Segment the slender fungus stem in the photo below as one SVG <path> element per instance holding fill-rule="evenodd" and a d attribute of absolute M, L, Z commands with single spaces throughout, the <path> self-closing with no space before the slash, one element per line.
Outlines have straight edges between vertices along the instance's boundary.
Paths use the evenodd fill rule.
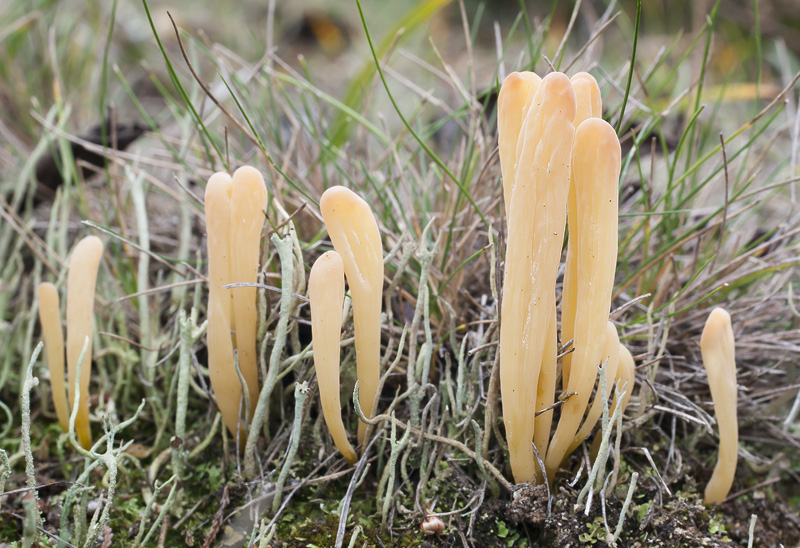
<path fill-rule="evenodd" d="M 557 348 L 558 344 L 557 335 L 557 313 L 554 301 L 548 330 L 547 339 L 542 359 L 542 363 L 538 379 L 537 389 L 536 410 L 537 414 L 534 420 L 534 444 L 542 461 L 546 454 L 549 442 L 553 415 L 553 409 L 541 412 L 554 404 L 555 389 L 557 370 Z M 543 478 L 547 476 L 539 470 L 536 478 Z M 536 460 L 538 470 L 539 459 Z"/>
<path fill-rule="evenodd" d="M 718 460 L 710 480 L 705 489 L 705 504 L 722 503 L 731 489 L 737 465 L 738 452 L 737 388 L 736 381 L 735 346 L 730 314 L 722 308 L 715 308 L 708 317 L 701 338 L 701 349 L 703 361 L 708 377 L 718 425 L 720 442 Z"/>
<path fill-rule="evenodd" d="M 50 375 L 50 381 L 52 396 L 58 420 L 63 432 L 67 432 L 69 425 L 69 411 L 67 401 L 65 382 L 64 345 L 64 338 L 60 318 L 59 297 L 57 289 L 52 283 L 45 282 L 40 284 L 38 289 L 39 305 L 39 316 L 46 352 L 47 362 Z"/>
<path fill-rule="evenodd" d="M 590 118 L 581 123 L 576 132 L 573 162 L 573 171 L 576 194 L 573 238 L 575 245 L 577 302 L 582 304 L 576 311 L 574 327 L 574 349 L 568 383 L 564 389 L 577 393 L 563 405 L 560 419 L 548 451 L 546 466 L 551 481 L 568 451 L 582 420 L 597 374 L 597 367 L 602 361 L 617 258 L 618 204 L 617 188 L 621 163 L 620 144 L 614 129 L 606 122 L 597 118 Z"/>
<path fill-rule="evenodd" d="M 376 398 L 380 374 L 380 340 L 383 275 L 383 255 L 381 239 L 377 223 L 367 203 L 349 189 L 338 185 L 325 190 L 320 200 L 320 208 L 331 240 L 335 249 L 341 256 L 353 303 L 353 308 L 358 381 L 361 388 L 361 404 L 366 416 L 371 418 Z M 360 421 L 358 429 L 358 443 L 363 442 L 367 424 Z"/>
<path fill-rule="evenodd" d="M 342 421 L 340 397 L 340 341 L 342 317 L 342 309 L 345 291 L 344 282 L 344 269 L 341 257 L 336 251 L 328 251 L 319 257 L 312 267 L 309 278 L 308 291 L 311 311 L 312 335 L 314 346 L 313 354 L 324 418 L 336 446 L 352 466 L 357 460 L 357 456 L 349 441 Z"/>
<path fill-rule="evenodd" d="M 232 179 L 230 236 L 230 281 L 234 283 L 256 283 L 259 263 L 261 235 L 268 203 L 268 193 L 261 173 L 253 167 L 243 166 L 236 170 Z M 258 386 L 258 370 L 256 346 L 257 312 L 256 306 L 257 288 L 253 286 L 232 289 L 233 316 L 236 334 L 236 347 L 238 354 L 238 364 L 248 389 L 250 405 L 250 415 L 247 420 L 252 419 L 259 393 Z"/>
<path fill-rule="evenodd" d="M 91 342 L 93 327 L 93 312 L 96 280 L 103 249 L 103 242 L 97 236 L 89 236 L 82 239 L 74 248 L 69 264 L 67 283 L 66 321 L 68 326 L 67 337 L 68 388 L 71 405 L 74 404 L 74 391 L 77 365 L 86 337 L 90 341 L 82 367 L 79 381 L 80 393 L 78 412 L 75 423 L 78 438 L 81 446 L 88 450 L 92 445 L 92 441 L 89 419 L 89 385 L 92 367 L 92 347 Z"/>
<path fill-rule="evenodd" d="M 222 287 L 230 282 L 230 238 L 232 179 L 228 174 L 219 172 L 212 175 L 207 184 L 205 194 L 205 209 L 209 270 L 209 284 L 207 340 L 209 376 L 218 407 L 222 415 L 224 423 L 235 438 L 239 423 L 239 411 L 242 387 L 234 371 L 233 356 L 233 344 L 231 338 L 231 324 L 232 308 L 230 292 Z"/>
<path fill-rule="evenodd" d="M 606 364 L 604 367 L 607 386 L 615 386 L 615 380 L 617 377 L 620 359 L 620 344 L 616 329 L 613 323 L 609 321 L 607 325 L 605 337 L 605 346 L 603 352 L 602 362 Z M 591 432 L 597 423 L 602 412 L 602 406 L 605 405 L 601 401 L 599 388 L 593 400 L 585 419 L 568 450 L 569 453 L 573 452 L 586 438 Z M 613 408 L 611 411 L 613 415 Z"/>
<path fill-rule="evenodd" d="M 526 116 L 518 148 L 517 174 L 509 204 L 508 242 L 506 252 L 504 292 L 501 309 L 500 348 L 500 382 L 503 412 L 513 475 L 516 482 L 529 482 L 535 477 L 536 464 L 533 447 L 537 386 L 555 299 L 555 282 L 559 264 L 565 221 L 574 128 L 575 96 L 569 79 L 561 73 L 551 73 L 544 78 L 538 88 Z"/>
<path fill-rule="evenodd" d="M 573 339 L 575 316 L 577 304 L 577 256 L 575 240 L 577 236 L 576 203 L 576 194 L 574 176 L 573 172 L 571 179 L 568 201 L 568 222 L 569 232 L 563 285 L 562 300 L 561 342 Z M 576 116 L 573 125 L 577 129 L 583 121 L 589 118 L 602 118 L 602 101 L 599 87 L 595 79 L 588 73 L 582 72 L 574 75 L 571 79 L 577 102 Z M 573 357 L 571 353 L 564 356 L 562 360 L 562 384 L 567 387 Z"/>

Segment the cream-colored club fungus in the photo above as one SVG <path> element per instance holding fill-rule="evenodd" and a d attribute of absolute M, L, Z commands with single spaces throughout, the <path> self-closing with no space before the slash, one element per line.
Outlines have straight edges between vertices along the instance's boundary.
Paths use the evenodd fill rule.
<path fill-rule="evenodd" d="M 382 244 L 377 222 L 368 204 L 351 190 L 340 186 L 334 186 L 325 191 L 320 200 L 320 209 L 330 238 L 335 249 L 341 256 L 353 303 L 356 354 L 360 404 L 365 416 L 371 417 L 377 393 L 380 374 L 380 340 L 383 275 L 383 257 Z M 366 430 L 366 424 L 360 421 L 358 431 L 358 442 L 362 443 Z"/>
<path fill-rule="evenodd" d="M 520 131 L 528 109 L 541 81 L 540 77 L 532 72 L 512 72 L 505 78 L 498 97 L 498 144 L 506 212 L 507 216 L 509 211 L 509 202 L 516 175 L 517 149 Z"/>
<path fill-rule="evenodd" d="M 88 449 L 93 445 L 89 420 L 89 385 L 92 368 L 92 349 L 93 315 L 96 280 L 103 249 L 103 242 L 97 236 L 87 236 L 80 241 L 73 250 L 68 266 L 66 312 L 67 336 L 66 348 L 68 369 L 68 389 L 71 408 L 74 404 L 75 386 L 78 363 L 88 336 L 89 344 L 81 366 L 81 375 L 79 381 L 80 396 L 75 426 L 79 442 L 83 448 Z"/>
<path fill-rule="evenodd" d="M 340 342 L 342 309 L 345 291 L 344 284 L 344 268 L 341 256 L 335 251 L 328 251 L 319 257 L 312 267 L 308 284 L 312 329 L 313 355 L 324 419 L 332 436 L 335 445 L 351 465 L 357 461 L 357 455 L 348 440 L 341 416 L 340 389 Z"/>
<path fill-rule="evenodd" d="M 253 167 L 243 166 L 236 170 L 232 178 L 230 238 L 230 282 L 235 283 L 255 283 L 257 279 L 260 253 L 261 234 L 265 219 L 265 214 L 268 204 L 268 193 L 261 173 Z M 256 343 L 257 317 L 256 300 L 256 286 L 231 288 L 233 308 L 233 322 L 239 368 L 248 388 L 251 420 L 259 394 Z"/>
<path fill-rule="evenodd" d="M 513 475 L 517 483 L 534 480 L 536 469 L 533 445 L 538 380 L 548 339 L 548 331 L 555 299 L 555 284 L 560 258 L 565 221 L 574 128 L 572 124 L 576 107 L 575 93 L 569 80 L 563 73 L 550 73 L 543 79 L 534 96 L 523 123 L 517 149 L 516 177 L 509 201 L 508 243 L 506 249 L 504 291 L 501 312 L 500 347 L 500 376 L 503 414 Z"/>
<path fill-rule="evenodd" d="M 574 177 L 570 185 L 568 201 L 568 215 L 567 222 L 569 230 L 562 296 L 561 339 L 563 344 L 573 339 L 573 333 L 576 307 L 577 291 L 577 280 L 575 275 L 577 256 L 575 249 L 575 242 L 572 234 L 575 222 L 576 200 Z M 573 76 L 571 80 L 576 95 L 577 105 L 576 114 L 573 125 L 577 128 L 587 118 L 602 118 L 602 100 L 599 87 L 594 77 L 584 71 Z M 562 358 L 562 384 L 567 387 L 573 354 L 569 353 Z"/>
<path fill-rule="evenodd" d="M 701 348 L 703 363 L 707 373 L 718 425 L 720 442 L 718 460 L 710 480 L 706 487 L 704 500 L 706 504 L 723 502 L 731 489 L 737 465 L 738 450 L 737 394 L 734 337 L 729 313 L 721 308 L 714 308 L 708 318 L 701 337 Z"/>
<path fill-rule="evenodd" d="M 230 290 L 222 288 L 231 282 L 230 265 L 231 242 L 230 237 L 231 212 L 232 178 L 225 173 L 215 173 L 208 181 L 205 192 L 205 209 L 209 270 L 208 326 L 207 331 L 208 365 L 211 384 L 224 422 L 231 433 L 236 436 L 239 429 L 239 413 L 242 387 L 234 368 L 233 347 L 231 338 L 232 308 Z M 244 432 L 240 432 L 237 439 L 244 440 Z"/>
<path fill-rule="evenodd" d="M 59 422 L 63 432 L 67 432 L 69 423 L 69 410 L 67 402 L 65 383 L 64 377 L 65 373 L 64 360 L 64 341 L 59 306 L 59 297 L 57 289 L 52 283 L 45 282 L 40 284 L 38 288 L 39 308 L 39 316 L 46 352 L 53 402 Z"/>
<path fill-rule="evenodd" d="M 576 130 L 572 169 L 575 188 L 575 209 L 569 213 L 576 220 L 570 227 L 576 260 L 576 303 L 581 304 L 576 309 L 573 334 L 574 348 L 568 382 L 564 389 L 575 394 L 564 403 L 559 421 L 547 454 L 546 467 L 551 481 L 567 453 L 579 428 L 597 376 L 597 367 L 602 360 L 616 264 L 618 241 L 618 199 L 617 188 L 621 163 L 620 144 L 614 129 L 606 122 L 598 118 L 588 118 Z"/>

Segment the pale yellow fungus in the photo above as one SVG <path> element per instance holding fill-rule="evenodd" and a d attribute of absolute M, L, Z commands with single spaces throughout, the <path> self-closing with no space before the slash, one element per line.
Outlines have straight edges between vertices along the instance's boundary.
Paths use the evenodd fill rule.
<path fill-rule="evenodd" d="M 518 143 L 516 178 L 509 203 L 508 242 L 506 252 L 504 291 L 501 312 L 500 347 L 500 374 L 503 414 L 510 455 L 512 472 L 517 483 L 532 481 L 536 468 L 533 448 L 537 386 L 555 299 L 555 281 L 559 265 L 565 221 L 574 128 L 572 124 L 577 106 L 570 80 L 562 73 L 550 73 L 542 80 L 531 102 Z"/>
<path fill-rule="evenodd" d="M 575 224 L 570 227 L 576 255 L 576 302 L 581 305 L 576 309 L 573 334 L 574 348 L 566 391 L 576 393 L 562 405 L 562 413 L 548 451 L 546 467 L 551 480 L 567 453 L 580 425 L 597 377 L 597 367 L 602 360 L 617 258 L 618 204 L 617 190 L 621 161 L 620 145 L 614 129 L 606 122 L 598 118 L 589 118 L 580 124 L 576 132 L 572 167 L 576 198 L 574 213 Z"/>
<path fill-rule="evenodd" d="M 236 438 L 239 427 L 239 415 L 242 387 L 235 370 L 233 359 L 233 346 L 231 338 L 231 329 L 232 307 L 230 291 L 222 286 L 231 283 L 230 264 L 231 247 L 230 242 L 232 179 L 225 173 L 215 173 L 208 181 L 205 192 L 205 214 L 207 238 L 209 271 L 209 294 L 207 310 L 208 317 L 207 340 L 209 376 L 219 410 L 228 429 Z M 246 437 L 243 432 L 239 432 L 238 439 L 243 441 Z"/>
<path fill-rule="evenodd" d="M 497 117 L 498 133 L 498 145 L 506 213 L 508 216 L 509 208 L 509 202 L 516 176 L 517 148 L 521 128 L 532 99 L 542 79 L 533 72 L 525 72 L 512 72 L 505 79 L 501 87 L 498 97 Z"/>
<path fill-rule="evenodd" d="M 342 309 L 345 291 L 344 280 L 344 268 L 341 256 L 335 251 L 328 251 L 319 257 L 312 267 L 308 283 L 308 294 L 310 306 L 312 329 L 313 355 L 324 419 L 336 446 L 350 464 L 355 464 L 357 455 L 348 440 L 342 420 L 340 397 L 340 342 Z"/>
<path fill-rule="evenodd" d="M 570 185 L 568 204 L 568 217 L 567 221 L 569 232 L 562 294 L 561 315 L 561 340 L 563 345 L 573 339 L 577 292 L 577 281 L 575 273 L 577 257 L 573 235 L 573 230 L 575 222 L 576 200 L 574 175 Z M 576 95 L 577 105 L 576 114 L 573 125 L 577 128 L 583 121 L 589 118 L 602 118 L 602 100 L 599 87 L 595 79 L 589 73 L 581 72 L 570 78 Z M 568 385 L 572 356 L 570 352 L 562 358 L 562 383 L 564 387 Z"/>
<path fill-rule="evenodd" d="M 371 417 L 376 398 L 380 374 L 380 340 L 383 275 L 383 254 L 380 234 L 376 220 L 368 204 L 360 197 L 346 187 L 334 186 L 325 191 L 320 200 L 320 208 L 330 238 L 335 249 L 341 256 L 353 303 L 356 354 L 360 404 L 366 417 Z M 358 431 L 358 442 L 362 443 L 366 430 L 366 424 L 360 421 Z"/>
<path fill-rule="evenodd" d="M 706 504 L 721 503 L 725 500 L 733 484 L 738 458 L 737 388 L 736 382 L 735 343 L 729 313 L 721 308 L 715 308 L 708 317 L 701 338 L 701 351 L 704 366 L 708 375 L 709 385 L 715 409 L 715 415 L 718 425 L 720 442 L 718 459 L 711 478 L 706 487 L 704 500 Z"/>
<path fill-rule="evenodd" d="M 261 234 L 265 219 L 265 214 L 268 204 L 268 193 L 261 173 L 253 167 L 243 166 L 236 170 L 232 179 L 230 237 L 230 283 L 256 283 L 259 265 Z M 256 299 L 257 301 L 256 286 L 231 288 L 232 295 L 233 317 L 238 364 L 248 389 L 250 405 L 250 420 L 254 412 L 259 393 L 256 342 L 257 318 Z"/>
<path fill-rule="evenodd" d="M 67 337 L 68 390 L 71 408 L 74 403 L 75 382 L 78 362 L 88 336 L 89 344 L 81 368 L 79 383 L 80 394 L 75 426 L 79 442 L 84 449 L 91 449 L 92 439 L 89 418 L 89 386 L 92 369 L 92 349 L 93 315 L 96 280 L 103 249 L 103 242 L 97 236 L 87 236 L 80 241 L 73 250 L 68 266 L 66 312 Z"/>
<path fill-rule="evenodd" d="M 65 383 L 64 342 L 59 306 L 59 297 L 57 288 L 51 283 L 45 282 L 40 284 L 38 289 L 39 307 L 39 316 L 46 352 L 52 396 L 56 413 L 63 432 L 68 432 L 69 422 L 69 410 L 67 402 Z"/>

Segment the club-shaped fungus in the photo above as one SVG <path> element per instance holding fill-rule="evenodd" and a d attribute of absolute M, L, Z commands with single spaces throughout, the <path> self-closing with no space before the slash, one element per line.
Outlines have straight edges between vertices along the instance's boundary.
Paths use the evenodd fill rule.
<path fill-rule="evenodd" d="M 568 216 L 567 221 L 569 232 L 562 294 L 561 339 L 562 343 L 573 340 L 577 293 L 576 263 L 577 259 L 575 240 L 572 235 L 575 230 L 576 192 L 573 174 L 570 186 L 568 201 Z M 589 118 L 602 118 L 602 101 L 599 87 L 594 77 L 585 72 L 581 72 L 570 78 L 576 95 L 577 107 L 573 125 L 577 129 L 583 121 Z M 568 353 L 562 359 L 562 384 L 567 387 L 572 359 L 572 353 Z"/>
<path fill-rule="evenodd" d="M 63 432 L 68 432 L 69 416 L 69 410 L 67 402 L 65 383 L 64 350 L 64 338 L 61 323 L 59 305 L 59 297 L 57 289 L 52 283 L 45 282 L 40 284 L 38 289 L 39 307 L 39 316 L 45 347 L 49 373 L 52 396 L 56 413 Z"/>
<path fill-rule="evenodd" d="M 550 73 L 542 80 L 526 114 L 517 148 L 516 176 L 509 201 L 508 243 L 506 248 L 504 291 L 501 312 L 500 347 L 500 376 L 503 414 L 510 455 L 512 472 L 517 483 L 531 481 L 537 473 L 533 448 L 537 386 L 555 299 L 555 281 L 559 265 L 565 221 L 574 130 L 573 123 L 576 106 L 575 94 L 568 78 L 562 73 Z"/>
<path fill-rule="evenodd" d="M 319 257 L 312 267 L 308 284 L 312 329 L 313 355 L 324 419 L 332 436 L 335 445 L 350 464 L 355 464 L 357 455 L 348 440 L 341 416 L 340 389 L 340 342 L 342 309 L 345 291 L 344 282 L 344 268 L 341 256 L 335 251 L 328 251 Z"/>
<path fill-rule="evenodd" d="M 365 416 L 371 417 L 376 397 L 380 374 L 380 340 L 383 275 L 383 257 L 382 244 L 377 222 L 368 204 L 360 197 L 346 187 L 334 186 L 325 191 L 320 200 L 320 209 L 330 238 L 334 248 L 341 256 L 353 303 L 355 341 L 360 404 Z M 366 430 L 366 424 L 360 421 L 358 431 L 358 442 L 362 443 Z"/>
<path fill-rule="evenodd" d="M 219 172 L 212 175 L 207 184 L 205 192 L 205 214 L 207 238 L 209 271 L 209 293 L 207 309 L 208 318 L 207 339 L 209 376 L 216 400 L 224 422 L 231 433 L 236 437 L 239 427 L 239 414 L 242 386 L 235 372 L 231 334 L 232 302 L 229 290 L 222 288 L 231 282 L 230 265 L 231 244 L 230 239 L 232 179 L 228 174 Z M 244 433 L 240 432 L 238 437 L 239 441 L 245 438 Z"/>
<path fill-rule="evenodd" d="M 614 129 L 600 118 L 587 118 L 576 130 L 572 169 L 575 189 L 575 209 L 568 214 L 576 221 L 569 229 L 573 232 L 570 240 L 575 244 L 576 266 L 576 307 L 573 336 L 574 348 L 566 391 L 576 393 L 564 403 L 559 421 L 548 451 L 546 466 L 551 481 L 574 440 L 589 401 L 597 375 L 597 367 L 602 361 L 615 272 L 618 244 L 618 198 L 617 191 L 621 162 L 620 144 Z"/>
<path fill-rule="evenodd" d="M 720 442 L 718 459 L 711 478 L 706 486 L 704 499 L 706 504 L 723 502 L 731 489 L 737 465 L 738 455 L 737 389 L 736 380 L 735 347 L 730 315 L 723 308 L 714 308 L 708 318 L 701 337 L 701 351 L 704 366 L 706 370 L 718 425 Z"/>
<path fill-rule="evenodd" d="M 235 283 L 255 283 L 257 279 L 260 253 L 261 234 L 265 219 L 265 214 L 268 204 L 268 194 L 261 172 L 250 166 L 243 166 L 235 171 L 232 178 L 230 238 L 230 282 Z M 231 288 L 233 309 L 233 321 L 239 368 L 248 388 L 251 420 L 259 394 L 256 343 L 257 317 L 256 300 L 256 286 Z"/>
<path fill-rule="evenodd" d="M 67 338 L 68 390 L 71 408 L 74 404 L 75 381 L 79 359 L 87 338 L 89 343 L 81 368 L 79 383 L 80 396 L 75 426 L 79 442 L 87 450 L 93 445 L 89 420 L 89 386 L 92 368 L 92 349 L 93 315 L 96 280 L 103 249 L 103 242 L 97 236 L 87 236 L 80 241 L 73 250 L 68 266 L 66 312 Z"/>

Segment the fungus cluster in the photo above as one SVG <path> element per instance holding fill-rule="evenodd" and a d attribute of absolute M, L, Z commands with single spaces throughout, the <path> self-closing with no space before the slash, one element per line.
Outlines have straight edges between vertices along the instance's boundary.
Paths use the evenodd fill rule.
<path fill-rule="evenodd" d="M 209 269 L 208 326 L 207 336 L 209 376 L 223 420 L 230 432 L 242 442 L 245 437 L 240 429 L 240 407 L 247 407 L 242 402 L 242 383 L 235 367 L 235 358 L 242 379 L 247 388 L 248 419 L 252 418 L 259 392 L 256 346 L 257 313 L 256 308 L 256 287 L 249 286 L 226 289 L 226 285 L 234 283 L 256 283 L 260 252 L 261 233 L 266 216 L 268 194 L 262 175 L 254 167 L 242 166 L 232 176 L 222 172 L 213 174 L 207 184 L 205 194 L 205 213 Z"/>
<path fill-rule="evenodd" d="M 51 283 L 41 283 L 38 289 L 39 301 L 39 317 L 45 344 L 53 400 L 60 426 L 65 433 L 69 430 L 70 409 L 75 405 L 76 380 L 79 361 L 85 345 L 86 350 L 81 363 L 81 374 L 78 380 L 79 397 L 75 428 L 80 445 L 87 450 L 92 446 L 92 439 L 89 418 L 89 385 L 91 376 L 92 354 L 93 315 L 96 280 L 103 249 L 103 242 L 95 236 L 87 236 L 78 242 L 72 252 L 68 267 L 66 313 L 67 334 L 66 347 L 69 408 L 65 394 L 64 379 L 64 338 L 60 321 L 58 289 Z"/>
<path fill-rule="evenodd" d="M 600 91 L 593 77 L 583 72 L 570 79 L 562 73 L 551 73 L 541 80 L 533 73 L 511 73 L 503 83 L 498 100 L 498 136 L 508 232 L 500 334 L 500 375 L 503 413 L 514 481 L 525 482 L 547 476 L 551 479 L 566 455 L 592 431 L 602 407 L 597 396 L 581 426 L 601 364 L 610 382 L 628 378 L 626 394 L 630 394 L 633 368 L 619 367 L 621 350 L 614 326 L 608 322 L 617 253 L 617 188 L 621 158 L 619 142 L 612 127 L 601 119 Z M 568 218 L 569 238 L 562 303 L 561 341 L 573 340 L 574 354 L 563 361 L 562 390 L 573 395 L 564 403 L 553 439 L 549 440 L 553 411 L 535 414 L 553 404 L 557 374 L 557 345 L 555 283 L 561 259 L 563 236 Z M 538 472 L 533 445 L 545 462 L 546 473 Z"/>
<path fill-rule="evenodd" d="M 600 371 L 606 385 L 617 386 L 610 409 L 626 408 L 635 378 L 634 361 L 609 318 L 617 255 L 618 187 L 621 163 L 620 143 L 613 128 L 603 119 L 598 83 L 586 72 L 569 77 L 553 72 L 542 78 L 531 72 L 508 75 L 498 98 L 499 153 L 507 218 L 507 242 L 499 339 L 501 396 L 512 471 L 515 482 L 551 481 L 564 459 L 592 434 L 605 404 L 599 391 L 591 398 Z M 232 174 L 214 173 L 206 185 L 205 202 L 209 273 L 207 349 L 210 379 L 224 424 L 243 443 L 259 394 L 256 291 L 262 231 L 269 199 L 264 179 L 256 169 L 245 165 Z M 315 366 L 324 418 L 338 450 L 351 465 L 358 459 L 342 421 L 340 394 L 340 340 L 346 277 L 352 298 L 359 397 L 364 416 L 374 417 L 380 377 L 381 304 L 384 275 L 382 242 L 377 222 L 368 204 L 351 190 L 337 185 L 323 192 L 319 207 L 334 249 L 321 255 L 312 267 L 308 285 Z M 75 428 L 81 446 L 91 447 L 88 394 L 91 367 L 94 292 L 104 244 L 94 235 L 81 240 L 72 252 L 67 279 L 67 345 L 60 324 L 58 289 L 50 282 L 39 285 L 39 315 L 46 347 L 55 409 L 63 431 L 69 431 L 70 406 L 77 406 Z M 722 309 L 713 309 L 702 334 L 701 347 L 720 430 L 719 459 L 704 495 L 707 503 L 722 502 L 730 490 L 737 463 L 736 371 L 730 315 Z M 552 439 L 553 408 L 558 380 L 559 327 L 556 288 L 565 231 L 569 230 L 560 315 L 560 342 L 572 341 L 573 351 L 562 358 L 561 391 L 566 395 Z M 363 443 L 367 424 L 359 421 L 357 439 Z M 67 359 L 68 387 L 64 388 L 64 355 Z M 83 359 L 80 379 L 76 379 L 79 360 Z"/>

